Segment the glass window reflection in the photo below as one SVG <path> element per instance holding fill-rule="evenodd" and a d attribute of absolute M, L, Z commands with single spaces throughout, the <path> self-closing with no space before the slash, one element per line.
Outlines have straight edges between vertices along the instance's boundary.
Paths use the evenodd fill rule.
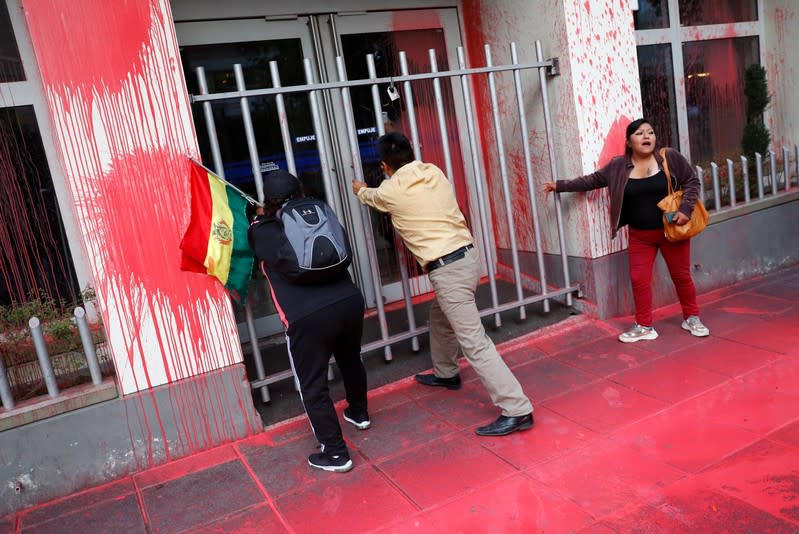
<path fill-rule="evenodd" d="M 24 71 L 17 44 L 5 2 L 0 2 L 0 83 L 10 82 L 25 81 L 25 76 Z"/>
<path fill-rule="evenodd" d="M 679 138 L 678 133 L 672 53 L 670 44 L 641 46 L 637 47 L 643 110 L 644 116 L 651 121 L 661 146 L 670 146 L 679 149 L 678 142 Z"/>
<path fill-rule="evenodd" d="M 669 27 L 669 21 L 668 0 L 639 0 L 639 9 L 633 12 L 634 20 L 634 26 L 636 30 L 660 29 Z"/>
<path fill-rule="evenodd" d="M 687 110 L 692 160 L 697 164 L 734 157 L 741 152 L 741 141 L 746 120 L 746 104 L 744 92 L 745 69 L 759 60 L 759 46 L 757 37 L 740 38 L 690 42 L 683 44 L 684 66 Z"/>
<path fill-rule="evenodd" d="M 680 26 L 694 26 L 716 24 L 722 24 L 753 21 L 757 21 L 757 0 L 680 0 L 679 4 L 680 12 Z"/>

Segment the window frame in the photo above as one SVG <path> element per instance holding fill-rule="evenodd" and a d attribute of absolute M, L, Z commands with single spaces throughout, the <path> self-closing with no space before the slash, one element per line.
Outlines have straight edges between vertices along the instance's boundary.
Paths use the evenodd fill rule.
<path fill-rule="evenodd" d="M 677 122 L 679 150 L 691 162 L 689 130 L 687 112 L 687 103 L 683 53 L 682 47 L 685 42 L 714 40 L 730 38 L 731 32 L 736 37 L 757 37 L 759 48 L 759 63 L 765 65 L 766 58 L 763 44 L 764 24 L 764 0 L 757 1 L 757 21 L 681 27 L 679 19 L 679 0 L 668 0 L 669 20 L 669 28 L 635 30 L 637 60 L 637 46 L 664 44 L 671 44 L 672 63 L 674 71 L 674 88 Z M 764 119 L 768 121 L 767 114 Z"/>

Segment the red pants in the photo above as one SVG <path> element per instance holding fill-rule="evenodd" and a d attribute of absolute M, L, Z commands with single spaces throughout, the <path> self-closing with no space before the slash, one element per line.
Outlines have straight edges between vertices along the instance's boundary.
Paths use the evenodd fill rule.
<path fill-rule="evenodd" d="M 652 326 L 652 274 L 654 263 L 658 250 L 662 253 L 678 295 L 684 318 L 700 314 L 696 299 L 696 292 L 690 270 L 690 239 L 672 243 L 666 239 L 662 229 L 650 230 L 642 230 L 630 228 L 628 254 L 630 275 L 634 297 L 636 322 L 643 326 Z"/>

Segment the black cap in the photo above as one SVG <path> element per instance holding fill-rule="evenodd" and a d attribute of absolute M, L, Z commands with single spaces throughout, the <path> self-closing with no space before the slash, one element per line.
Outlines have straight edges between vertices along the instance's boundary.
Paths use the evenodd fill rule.
<path fill-rule="evenodd" d="M 286 170 L 279 169 L 268 173 L 264 177 L 264 193 L 265 199 L 277 202 L 289 199 L 297 195 L 300 189 L 300 180 Z"/>

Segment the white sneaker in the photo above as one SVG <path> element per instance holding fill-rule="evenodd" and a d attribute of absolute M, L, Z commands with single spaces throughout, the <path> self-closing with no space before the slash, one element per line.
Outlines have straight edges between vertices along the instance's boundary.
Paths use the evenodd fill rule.
<path fill-rule="evenodd" d="M 709 330 L 701 321 L 698 316 L 690 316 L 682 322 L 681 327 L 685 330 L 690 332 L 693 336 L 700 337 L 704 337 L 709 335 Z"/>
<path fill-rule="evenodd" d="M 631 343 L 643 340 L 653 340 L 657 338 L 658 334 L 652 326 L 647 327 L 635 323 L 631 329 L 619 335 L 618 340 L 624 343 Z"/>
<path fill-rule="evenodd" d="M 359 430 L 365 430 L 371 427 L 371 422 L 368 413 L 365 412 L 361 414 L 356 413 L 351 411 L 349 407 L 344 410 L 343 414 L 343 418 L 354 426 Z"/>

